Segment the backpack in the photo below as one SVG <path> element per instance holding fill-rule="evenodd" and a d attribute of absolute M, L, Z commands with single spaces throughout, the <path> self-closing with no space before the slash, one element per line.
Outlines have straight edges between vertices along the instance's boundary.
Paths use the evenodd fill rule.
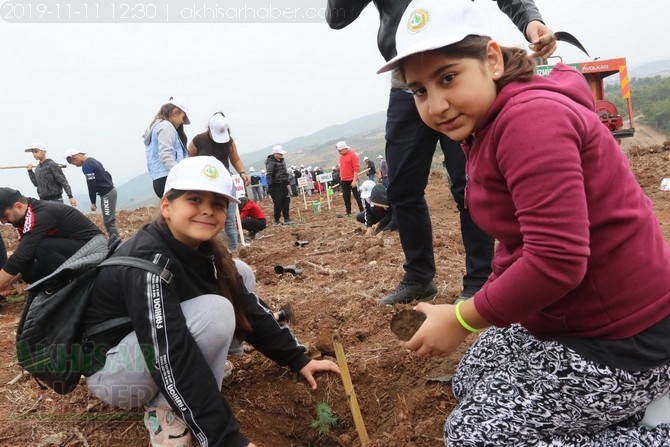
<path fill-rule="evenodd" d="M 92 373 L 92 355 L 87 348 L 86 338 L 125 325 L 131 330 L 129 317 L 116 318 L 91 327 L 84 334 L 82 326 L 98 271 L 104 266 L 119 265 L 143 269 L 160 276 L 166 282 L 171 281 L 171 273 L 147 260 L 128 256 L 109 258 L 120 244 L 121 240 L 113 236 L 108 242 L 104 235 L 98 235 L 88 242 L 51 274 L 27 287 L 27 300 L 17 329 L 16 346 L 18 363 L 35 378 L 42 387 L 48 386 L 60 394 L 67 394 L 77 386 L 83 373 Z"/>

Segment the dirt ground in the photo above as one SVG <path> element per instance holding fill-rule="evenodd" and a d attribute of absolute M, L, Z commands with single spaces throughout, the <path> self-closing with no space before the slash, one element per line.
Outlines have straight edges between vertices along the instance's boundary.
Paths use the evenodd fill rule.
<path fill-rule="evenodd" d="M 420 358 L 409 353 L 389 329 L 390 318 L 404 306 L 378 306 L 374 300 L 392 290 L 401 278 L 403 258 L 397 232 L 366 238 L 360 224 L 342 217 L 343 201 L 337 196 L 330 210 L 324 200 L 321 213 L 313 212 L 312 203 L 293 198 L 291 212 L 296 225 L 267 228 L 264 239 L 251 241 L 251 246 L 241 251 L 240 257 L 252 266 L 257 276 L 258 294 L 276 309 L 290 302 L 297 315 L 291 327 L 316 355 L 334 358 L 333 338 L 337 336 L 342 342 L 370 447 L 441 446 L 442 425 L 455 402 L 448 384 L 428 380 L 452 374 L 463 351 L 444 358 Z M 11 383 L 21 372 L 15 361 L 14 345 L 15 329 L 22 311 L 22 288 L 21 284 L 8 293 L 10 301 L 0 312 L 0 446 L 148 446 L 141 412 L 124 412 L 104 405 L 88 394 L 84 385 L 65 397 L 41 388 L 26 375 Z M 319 446 L 356 446 L 362 443 L 340 378 L 334 375 L 319 375 L 317 391 L 311 391 L 305 383 L 248 347 L 244 355 L 232 357 L 236 371 L 224 384 L 222 391 L 232 404 L 245 434 L 260 447 Z M 439 303 L 451 303 L 461 290 L 461 278 L 464 270 L 457 211 L 447 189 L 443 172 L 432 172 L 427 193 L 433 221 Z M 670 241 L 670 193 L 658 190 L 662 179 L 670 176 L 670 142 L 663 146 L 643 147 L 627 144 L 630 162 L 642 186 L 653 201 L 666 236 Z M 152 218 L 154 210 L 145 208 L 119 212 L 119 227 L 124 238 L 133 234 L 139 226 Z M 313 427 L 319 403 L 327 403 L 337 420 L 327 431 Z M 275 274 L 274 266 L 295 265 L 303 274 Z M 10 252 L 17 242 L 10 227 L 1 228 Z M 270 213 L 268 200 L 261 205 Z M 97 213 L 90 216 L 100 225 Z M 309 241 L 302 247 L 295 241 Z"/>

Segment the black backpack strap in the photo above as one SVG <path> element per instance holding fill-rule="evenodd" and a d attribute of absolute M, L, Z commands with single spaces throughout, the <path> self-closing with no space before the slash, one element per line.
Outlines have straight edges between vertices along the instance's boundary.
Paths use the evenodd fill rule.
<path fill-rule="evenodd" d="M 165 282 L 169 284 L 172 279 L 172 273 L 168 270 L 153 263 L 145 259 L 129 256 L 119 256 L 106 259 L 99 264 L 98 267 L 111 266 L 124 266 L 137 268 L 145 270 L 158 276 Z"/>
<path fill-rule="evenodd" d="M 172 279 L 172 273 L 168 270 L 153 263 L 145 259 L 129 256 L 120 256 L 109 258 L 101 262 L 97 267 L 112 266 L 124 266 L 142 269 L 159 276 L 161 280 L 169 284 Z M 119 317 L 94 325 L 84 332 L 83 339 L 85 340 L 95 335 L 129 324 L 131 321 L 130 317 Z"/>

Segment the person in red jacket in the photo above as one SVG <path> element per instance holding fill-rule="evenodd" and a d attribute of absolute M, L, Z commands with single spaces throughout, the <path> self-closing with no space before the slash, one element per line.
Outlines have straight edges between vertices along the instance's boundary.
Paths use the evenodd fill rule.
<path fill-rule="evenodd" d="M 336 144 L 336 148 L 340 155 L 339 161 L 340 163 L 340 184 L 344 200 L 346 216 L 351 216 L 351 198 L 352 192 L 357 204 L 360 212 L 363 212 L 363 206 L 358 189 L 358 185 L 359 161 L 357 156 L 343 140 Z"/>
<path fill-rule="evenodd" d="M 491 25 L 469 0 L 415 0 L 404 14 L 396 36 L 397 54 L 380 72 L 399 67 L 425 124 L 462 143 L 466 156 L 467 191 L 466 204 L 475 223 L 498 241 L 489 279 L 471 299 L 453 305 L 420 303 L 416 307 L 427 319 L 405 346 L 421 355 L 449 355 L 472 333 L 485 329 L 462 359 L 453 379 L 453 391 L 459 402 L 445 423 L 444 441 L 451 446 L 550 446 L 666 446 L 670 437 L 670 413 L 659 422 L 640 424 L 649 404 L 670 392 L 670 252 L 649 199 L 639 185 L 619 145 L 597 116 L 589 87 L 581 73 L 559 62 L 547 78 L 534 74 L 534 62 L 523 49 L 503 47 L 489 37 Z"/>
<path fill-rule="evenodd" d="M 266 216 L 258 204 L 246 197 L 241 197 L 239 200 L 240 202 L 238 206 L 240 214 L 242 229 L 249 231 L 248 238 L 259 239 L 263 238 L 262 231 L 266 228 L 267 224 Z"/>

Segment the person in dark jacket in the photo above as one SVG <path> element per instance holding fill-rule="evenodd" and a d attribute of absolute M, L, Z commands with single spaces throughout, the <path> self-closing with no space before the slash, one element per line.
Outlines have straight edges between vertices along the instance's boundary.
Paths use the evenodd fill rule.
<path fill-rule="evenodd" d="M 37 193 L 40 200 L 57 201 L 63 203 L 62 194 L 65 190 L 71 205 L 76 207 L 77 203 L 73 196 L 69 183 L 60 166 L 51 159 L 47 158 L 45 146 L 41 143 L 33 143 L 30 148 L 25 149 L 25 152 L 31 152 L 33 156 L 38 162 L 37 166 L 30 164 L 26 166 L 31 181 L 37 189 Z"/>
<path fill-rule="evenodd" d="M 119 317 L 130 317 L 132 326 L 108 331 L 92 338 L 97 355 L 93 370 L 87 373 L 87 385 L 92 393 L 109 404 L 127 409 L 145 406 L 145 425 L 150 433 L 152 445 L 190 445 L 191 439 L 210 447 L 254 446 L 241 432 L 231 407 L 221 391 L 227 354 L 233 337 L 243 340 L 277 363 L 301 374 L 314 390 L 317 386 L 313 375 L 320 371 L 340 372 L 332 361 L 310 359 L 288 327 L 279 325 L 272 313 L 257 295 L 248 292 L 227 249 L 215 238 L 224 226 L 229 202 L 239 202 L 232 194 L 232 179 L 226 168 L 214 157 L 200 156 L 183 159 L 169 172 L 160 206 L 161 217 L 143 228 L 120 246 L 113 256 L 131 255 L 149 260 L 171 272 L 162 277 L 129 267 L 109 267 L 102 270 L 96 279 L 92 299 L 84 324 L 85 328 Z"/>
<path fill-rule="evenodd" d="M 284 224 L 291 224 L 289 213 L 290 204 L 289 181 L 288 173 L 284 158 L 286 151 L 279 145 L 275 145 L 271 153 L 267 158 L 265 162 L 268 187 L 268 194 L 272 197 L 274 212 L 274 226 L 281 225 L 280 219 L 283 215 Z"/>
<path fill-rule="evenodd" d="M 86 180 L 91 204 L 90 211 L 97 211 L 96 200 L 96 195 L 100 196 L 101 211 L 103 218 L 103 222 L 109 236 L 115 236 L 120 238 L 116 225 L 116 216 L 117 192 L 113 182 L 111 174 L 105 170 L 104 166 L 95 158 L 86 156 L 86 154 L 75 149 L 70 149 L 65 152 L 64 156 L 68 163 L 81 168 Z"/>
<path fill-rule="evenodd" d="M 405 273 L 399 285 L 394 291 L 378 300 L 380 304 L 406 303 L 416 299 L 424 301 L 432 299 L 437 293 L 434 277 L 436 272 L 433 247 L 431 221 L 424 194 L 427 184 L 433 157 L 438 141 L 444 154 L 450 179 L 450 190 L 457 203 L 461 218 L 461 234 L 466 253 L 466 273 L 463 279 L 463 290 L 457 299 L 466 299 L 483 285 L 491 271 L 490 265 L 493 254 L 494 240 L 475 225 L 464 205 L 466 179 L 464 170 L 465 158 L 458 143 L 431 129 L 421 121 L 411 96 L 407 91 L 401 76 L 395 71 L 392 77 L 387 113 L 386 134 L 386 157 L 388 164 L 388 198 L 395 208 L 400 239 L 405 257 L 404 269 Z M 380 24 L 377 36 L 378 48 L 385 60 L 391 60 L 396 55 L 395 34 L 400 18 L 411 0 L 327 0 L 326 20 L 331 28 L 340 29 L 350 25 L 371 2 L 379 10 Z M 533 0 L 497 0 L 498 8 L 508 16 L 528 39 L 536 45 L 536 57 L 546 57 L 550 55 L 556 47 L 552 31 L 542 22 L 542 18 Z"/>
<path fill-rule="evenodd" d="M 4 290 L 19 279 L 32 283 L 50 274 L 92 238 L 103 232 L 76 208 L 60 203 L 26 198 L 17 190 L 6 187 L 0 187 L 0 221 L 3 225 L 10 222 L 15 228 L 19 237 L 19 243 L 17 249 L 6 261 L 0 271 L 0 290 Z"/>
<path fill-rule="evenodd" d="M 394 217 L 393 209 L 388 200 L 386 188 L 380 184 L 375 184 L 374 180 L 366 180 L 361 186 L 360 195 L 364 205 L 364 211 L 357 214 L 357 221 L 366 225 L 366 236 L 374 235 L 383 231 L 392 231 L 397 230 L 397 224 Z"/>

